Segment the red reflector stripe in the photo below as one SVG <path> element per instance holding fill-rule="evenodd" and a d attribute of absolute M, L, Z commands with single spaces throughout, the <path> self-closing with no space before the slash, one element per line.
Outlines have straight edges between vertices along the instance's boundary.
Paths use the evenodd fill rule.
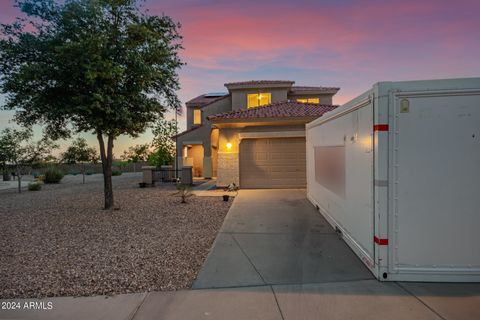
<path fill-rule="evenodd" d="M 376 124 L 378 125 L 374 125 L 374 131 L 388 131 L 389 129 L 389 125 L 387 124 Z"/>
<path fill-rule="evenodd" d="M 374 236 L 374 242 L 379 245 L 388 245 L 388 239 L 383 239 L 379 238 L 376 236 Z"/>

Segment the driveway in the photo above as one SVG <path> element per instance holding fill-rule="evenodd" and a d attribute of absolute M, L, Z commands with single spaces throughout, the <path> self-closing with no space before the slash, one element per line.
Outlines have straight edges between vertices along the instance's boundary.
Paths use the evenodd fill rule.
<path fill-rule="evenodd" d="M 334 231 L 328 223 L 306 198 L 305 190 L 296 189 L 292 190 L 241 190 L 231 206 L 220 232 L 206 261 L 193 286 L 195 288 L 217 288 L 288 284 L 322 283 L 327 282 L 374 279 L 372 275 L 345 243 Z"/>

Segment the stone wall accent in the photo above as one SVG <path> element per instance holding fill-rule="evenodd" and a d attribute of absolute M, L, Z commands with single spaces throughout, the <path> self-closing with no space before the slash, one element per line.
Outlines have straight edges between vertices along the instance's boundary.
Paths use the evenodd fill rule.
<path fill-rule="evenodd" d="M 218 171 L 217 186 L 221 187 L 226 186 L 233 182 L 239 186 L 239 153 L 235 152 L 218 152 L 218 162 L 217 173 Z"/>

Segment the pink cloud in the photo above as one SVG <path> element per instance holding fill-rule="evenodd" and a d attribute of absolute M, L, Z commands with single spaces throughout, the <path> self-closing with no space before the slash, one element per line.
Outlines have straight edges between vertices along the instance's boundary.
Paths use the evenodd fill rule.
<path fill-rule="evenodd" d="M 253 70 L 260 65 L 281 59 L 287 54 L 290 58 L 290 66 L 309 68 L 325 68 L 325 61 L 331 70 L 363 69 L 362 65 L 370 65 L 380 60 L 385 61 L 392 52 L 389 48 L 403 42 L 405 47 L 399 47 L 400 51 L 393 52 L 396 56 L 409 55 L 409 50 L 416 50 L 417 45 L 421 48 L 430 42 L 440 49 L 458 52 L 460 46 L 465 46 L 466 30 L 474 33 L 480 28 L 479 19 L 448 20 L 450 12 L 456 8 L 445 1 L 429 1 L 417 2 L 409 1 L 395 2 L 383 1 L 371 3 L 356 3 L 344 6 L 330 6 L 322 10 L 321 6 L 261 3 L 253 5 L 227 5 L 179 7 L 171 6 L 172 14 L 183 22 L 184 45 L 186 49 L 183 55 L 191 67 L 229 71 L 238 71 Z M 332 56 L 316 60 L 311 57 L 316 55 L 321 58 L 321 52 L 330 52 Z M 479 5 L 471 1 L 466 3 L 480 9 Z M 155 5 L 151 5 L 152 13 L 160 9 Z M 444 51 L 435 53 L 442 55 Z M 458 2 L 455 6 L 462 7 Z"/>

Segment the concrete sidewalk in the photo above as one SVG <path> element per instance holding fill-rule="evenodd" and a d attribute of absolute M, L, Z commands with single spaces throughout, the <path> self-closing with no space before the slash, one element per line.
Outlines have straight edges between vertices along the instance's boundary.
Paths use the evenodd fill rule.
<path fill-rule="evenodd" d="M 316 284 L 265 286 L 233 288 L 190 290 L 171 292 L 157 292 L 119 295 L 111 297 L 57 298 L 12 300 L 21 304 L 21 310 L 0 310 L 0 319 L 75 320 L 97 320 L 104 319 L 127 320 L 150 320 L 231 319 L 293 320 L 298 319 L 379 319 L 383 320 L 418 319 L 456 319 L 473 320 L 480 319 L 480 284 L 385 283 L 374 280 L 361 280 Z M 25 302 L 43 302 L 46 307 L 51 303 L 52 310 L 28 310 L 23 308 Z M 6 300 L 0 300 L 3 308 Z"/>

